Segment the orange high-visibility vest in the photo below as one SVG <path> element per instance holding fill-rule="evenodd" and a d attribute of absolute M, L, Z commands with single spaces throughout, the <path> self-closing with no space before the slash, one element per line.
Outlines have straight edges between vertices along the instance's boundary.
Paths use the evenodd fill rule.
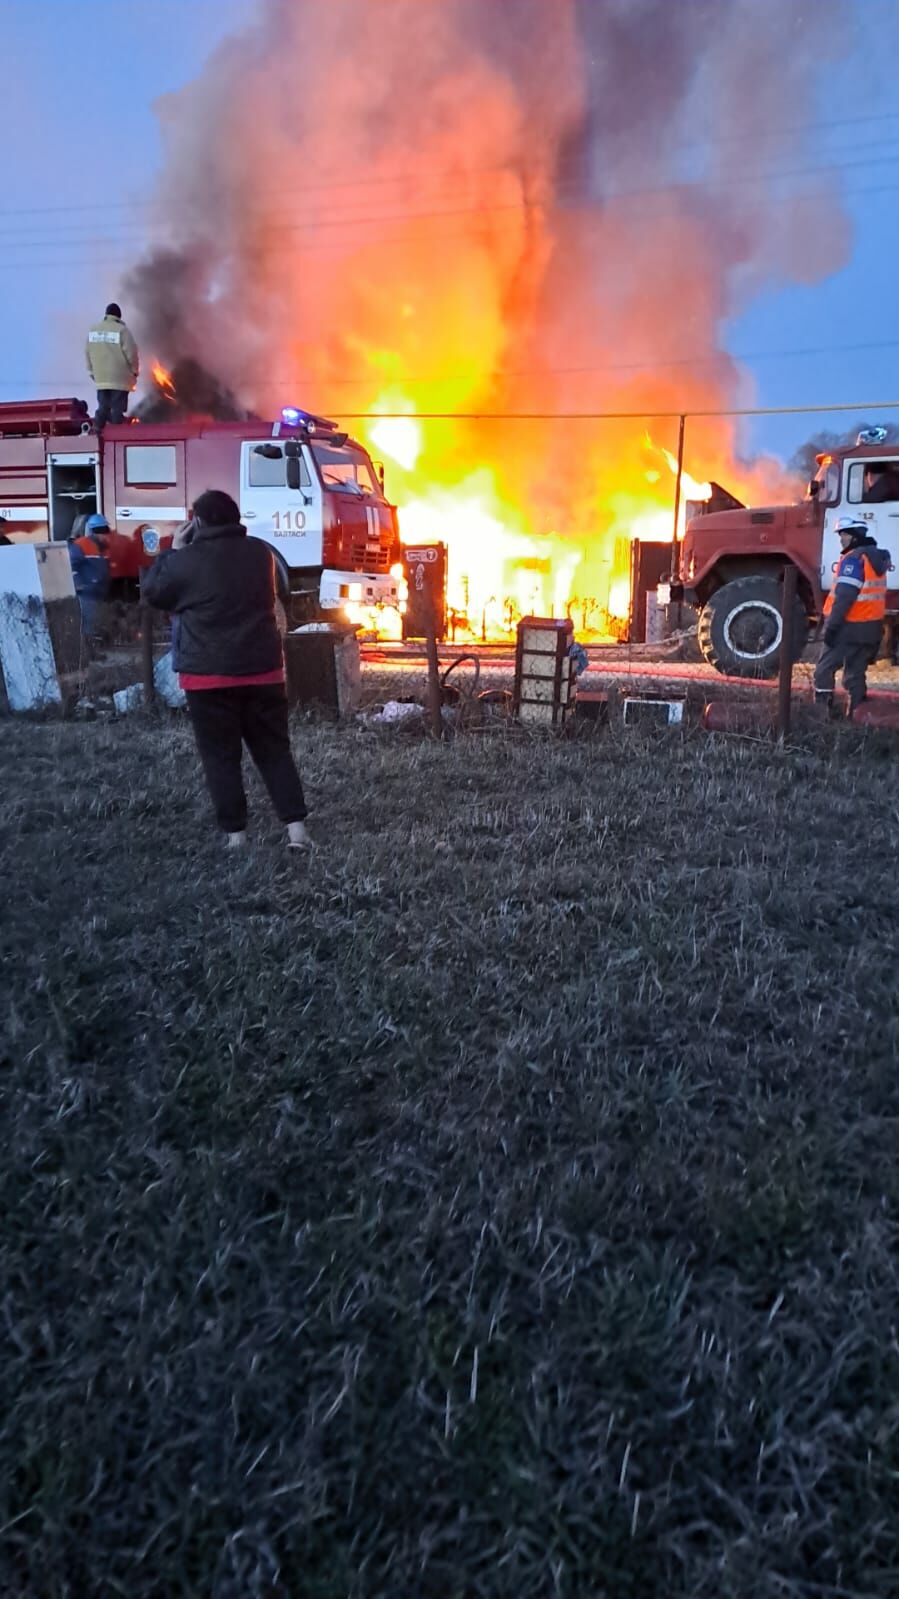
<path fill-rule="evenodd" d="M 886 613 L 887 574 L 877 574 L 863 550 L 844 552 L 838 564 L 833 587 L 827 596 L 824 606 L 824 616 L 829 615 L 833 607 L 835 590 L 841 579 L 843 561 L 850 557 L 861 555 L 863 566 L 863 582 L 856 597 L 844 618 L 846 622 L 860 622 L 883 621 Z"/>
<path fill-rule="evenodd" d="M 86 557 L 99 557 L 103 555 L 102 551 L 91 535 L 85 534 L 75 539 L 73 542 L 83 553 Z"/>

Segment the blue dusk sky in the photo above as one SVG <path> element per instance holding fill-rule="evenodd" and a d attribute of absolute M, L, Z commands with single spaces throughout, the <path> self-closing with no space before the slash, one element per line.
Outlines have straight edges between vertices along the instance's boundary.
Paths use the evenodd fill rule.
<path fill-rule="evenodd" d="M 0 50 L 4 66 L 4 147 L 0 221 L 0 399 L 86 392 L 82 358 L 83 330 L 118 290 L 121 274 L 140 255 L 142 206 L 152 195 L 162 160 L 154 103 L 196 77 L 214 46 L 255 16 L 258 0 L 0 0 Z M 851 222 L 849 259 L 842 269 L 819 283 L 776 288 L 757 297 L 724 329 L 726 346 L 742 360 L 759 406 L 788 406 L 899 399 L 895 374 L 899 349 L 899 0 L 847 0 L 848 37 L 822 71 L 812 162 L 833 169 L 834 203 L 842 205 Z M 847 427 L 859 413 L 840 418 L 802 416 L 758 419 L 747 430 L 746 445 L 786 456 L 817 427 Z M 814 28 L 815 0 L 808 0 L 808 24 Z"/>

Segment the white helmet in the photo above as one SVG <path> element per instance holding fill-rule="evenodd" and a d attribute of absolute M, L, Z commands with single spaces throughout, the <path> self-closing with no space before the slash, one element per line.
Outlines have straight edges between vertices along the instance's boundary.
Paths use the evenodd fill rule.
<path fill-rule="evenodd" d="M 837 519 L 835 526 L 835 530 L 837 534 L 862 532 L 867 533 L 868 528 L 866 523 L 850 516 L 844 516 Z"/>

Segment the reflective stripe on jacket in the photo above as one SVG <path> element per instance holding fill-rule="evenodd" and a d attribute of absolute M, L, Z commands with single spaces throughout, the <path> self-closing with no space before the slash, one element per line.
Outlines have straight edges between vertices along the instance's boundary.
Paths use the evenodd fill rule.
<path fill-rule="evenodd" d="M 83 534 L 72 541 L 72 545 L 77 548 L 87 557 L 102 557 L 103 552 L 98 544 L 90 534 Z"/>
<path fill-rule="evenodd" d="M 110 571 L 108 559 L 91 536 L 85 534 L 69 543 L 69 555 L 76 594 L 100 598 L 105 595 L 109 583 Z"/>
<path fill-rule="evenodd" d="M 836 588 L 839 584 L 857 588 L 858 593 L 843 618 L 847 623 L 862 622 L 882 622 L 886 613 L 887 579 L 886 573 L 878 574 L 863 550 L 844 552 L 837 567 L 834 584 L 824 603 L 824 615 L 829 616 L 833 608 Z M 863 569 L 863 576 L 860 580 L 851 573 L 860 557 Z M 849 572 L 844 571 L 845 566 L 849 566 Z"/>
<path fill-rule="evenodd" d="M 129 392 L 134 389 L 139 373 L 139 354 L 137 345 L 127 325 L 120 319 L 108 316 L 89 330 L 86 346 L 86 358 L 89 373 L 97 389 Z"/>

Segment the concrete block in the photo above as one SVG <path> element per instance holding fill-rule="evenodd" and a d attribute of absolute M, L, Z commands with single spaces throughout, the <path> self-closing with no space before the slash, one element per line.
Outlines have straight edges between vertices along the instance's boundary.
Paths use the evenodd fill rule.
<path fill-rule="evenodd" d="M 8 706 L 11 711 L 37 710 L 62 703 L 61 677 L 77 668 L 80 651 L 80 613 L 73 586 L 67 546 L 26 544 L 0 545 L 0 666 Z"/>

